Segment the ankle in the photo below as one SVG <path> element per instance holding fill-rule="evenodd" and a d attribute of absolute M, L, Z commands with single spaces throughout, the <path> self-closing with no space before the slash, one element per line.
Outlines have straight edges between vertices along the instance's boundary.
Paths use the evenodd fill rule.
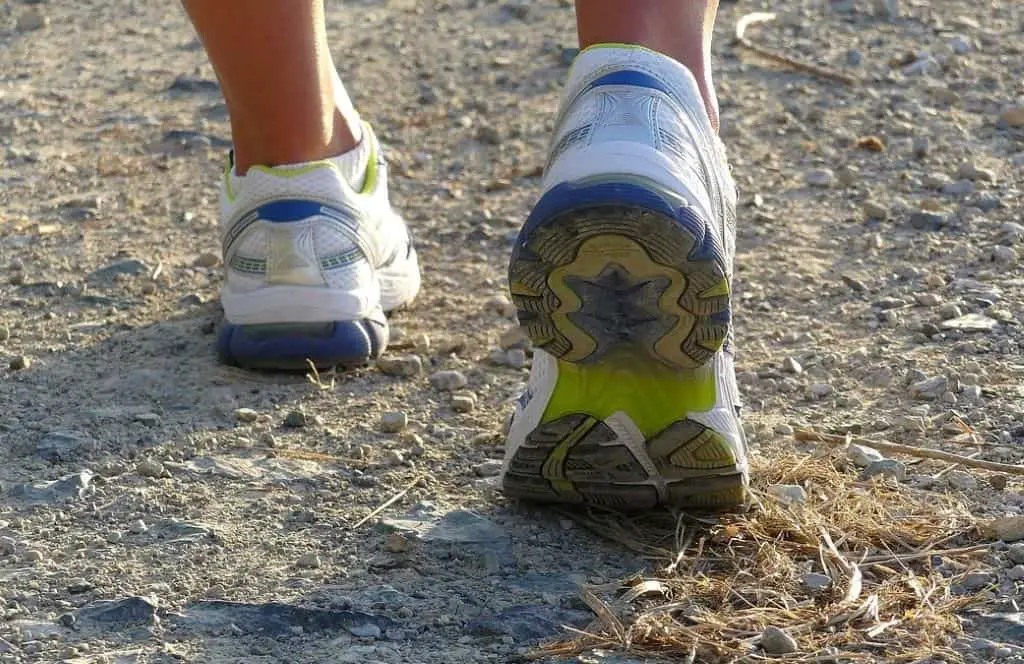
<path fill-rule="evenodd" d="M 289 126 L 286 130 L 269 134 L 249 131 L 246 126 L 233 123 L 232 131 L 234 147 L 235 171 L 236 175 L 244 175 L 253 165 L 276 166 L 314 161 L 331 158 L 350 152 L 358 146 L 364 135 L 358 118 L 348 119 L 340 111 L 336 111 L 332 122 L 323 128 L 311 126 L 304 132 L 294 125 Z"/>

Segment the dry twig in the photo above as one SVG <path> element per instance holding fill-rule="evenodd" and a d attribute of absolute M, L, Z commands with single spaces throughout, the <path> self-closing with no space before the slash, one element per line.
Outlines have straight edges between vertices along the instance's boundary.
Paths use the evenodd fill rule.
<path fill-rule="evenodd" d="M 423 476 L 418 476 L 404 488 L 394 495 L 352 526 L 350 530 L 356 530 L 365 523 L 379 514 L 406 495 L 410 491 L 418 485 L 423 480 Z"/>
<path fill-rule="evenodd" d="M 833 70 L 808 63 L 774 51 L 750 41 L 746 36 L 747 28 L 757 24 L 773 21 L 776 17 L 775 13 L 754 12 L 742 16 L 736 24 L 735 33 L 735 43 L 744 48 L 762 57 L 818 77 L 850 85 L 855 85 L 859 83 L 858 79 Z"/>

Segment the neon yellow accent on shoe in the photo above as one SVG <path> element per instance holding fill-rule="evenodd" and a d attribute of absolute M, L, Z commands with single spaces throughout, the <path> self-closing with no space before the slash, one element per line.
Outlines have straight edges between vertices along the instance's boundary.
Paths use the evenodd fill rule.
<path fill-rule="evenodd" d="M 598 420 L 604 420 L 620 410 L 626 412 L 645 437 L 650 439 L 676 421 L 685 417 L 687 413 L 708 411 L 714 408 L 716 399 L 716 383 L 713 370 L 709 367 L 686 370 L 668 367 L 647 356 L 638 356 L 632 353 L 622 353 L 610 355 L 598 364 L 576 364 L 559 360 L 557 383 L 542 418 L 543 424 L 573 413 L 585 413 Z"/>
<path fill-rule="evenodd" d="M 699 294 L 699 297 L 703 299 L 707 299 L 715 297 L 726 296 L 730 295 L 731 291 L 728 279 L 722 279 L 719 283 L 707 289 Z"/>
<path fill-rule="evenodd" d="M 515 281 L 510 284 L 510 291 L 512 295 L 517 295 L 529 297 L 537 297 L 542 294 L 519 281 Z"/>
<path fill-rule="evenodd" d="M 698 344 L 701 347 L 713 352 L 717 352 L 721 349 L 724 344 L 725 338 L 723 337 L 718 339 L 699 341 Z"/>
<path fill-rule="evenodd" d="M 682 448 L 671 455 L 668 460 L 677 467 L 689 469 L 712 469 L 735 464 L 736 460 L 731 445 L 717 432 L 707 428 Z"/>

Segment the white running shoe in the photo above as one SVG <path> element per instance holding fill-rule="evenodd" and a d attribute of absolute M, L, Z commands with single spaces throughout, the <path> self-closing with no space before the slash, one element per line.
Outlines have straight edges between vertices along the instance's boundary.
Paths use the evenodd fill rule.
<path fill-rule="evenodd" d="M 509 268 L 510 288 L 521 322 L 536 346 L 528 388 L 512 416 L 502 483 L 507 495 L 535 500 L 586 503 L 633 510 L 659 506 L 708 509 L 734 508 L 747 500 L 748 472 L 731 348 L 730 301 L 735 235 L 735 190 L 722 145 L 711 125 L 695 78 L 680 62 L 646 48 L 603 44 L 584 50 L 574 64 L 554 133 L 541 196 L 517 239 Z"/>
<path fill-rule="evenodd" d="M 363 141 L 370 141 L 371 155 L 362 191 L 352 190 L 334 159 L 275 167 L 255 166 L 242 178 L 226 171 L 221 194 L 222 239 L 226 278 L 221 297 L 226 320 L 218 341 L 218 352 L 225 362 L 255 369 L 305 370 L 309 360 L 319 368 L 341 365 L 357 365 L 379 356 L 387 345 L 388 327 L 384 313 L 412 301 L 421 284 L 417 257 L 403 220 L 392 210 L 388 198 L 386 164 L 370 127 L 364 124 Z"/>

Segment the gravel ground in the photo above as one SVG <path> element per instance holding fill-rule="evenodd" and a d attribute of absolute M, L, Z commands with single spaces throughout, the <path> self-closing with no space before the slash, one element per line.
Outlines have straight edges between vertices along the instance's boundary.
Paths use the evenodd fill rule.
<path fill-rule="evenodd" d="M 503 422 L 529 371 L 506 294 L 505 267 L 511 240 L 535 196 L 560 84 L 573 55 L 572 11 L 568 2 L 361 0 L 329 3 L 329 29 L 346 84 L 390 151 L 394 200 L 412 224 L 426 272 L 418 302 L 393 317 L 395 345 L 381 365 L 318 379 L 257 375 L 217 366 L 213 350 L 220 274 L 215 204 L 229 130 L 217 85 L 183 12 L 172 2 L 6 0 L 0 3 L 0 639 L 0 662 L 513 662 L 566 625 L 585 626 L 593 616 L 575 592 L 577 582 L 609 583 L 652 563 L 583 529 L 558 511 L 508 503 L 495 489 Z M 739 368 L 752 444 L 761 455 L 811 451 L 792 439 L 793 429 L 808 426 L 1020 464 L 1024 450 L 1024 5 L 1013 2 L 744 1 L 723 5 L 715 54 L 724 132 L 741 195 L 737 291 Z M 980 657 L 1022 657 L 998 642 L 1023 643 L 1024 550 L 996 542 L 979 572 L 996 609 L 1009 617 L 998 630 L 973 621 L 961 649 Z M 905 460 L 908 484 L 961 497 L 978 516 L 1024 515 L 1021 477 Z M 857 77 L 851 86 L 766 61 L 730 44 L 733 26 L 741 14 L 779 10 L 776 22 L 750 29 L 757 43 Z M 598 652 L 578 661 L 636 662 Z M 398 501 L 363 523 L 375 508 L 405 489 Z"/>

